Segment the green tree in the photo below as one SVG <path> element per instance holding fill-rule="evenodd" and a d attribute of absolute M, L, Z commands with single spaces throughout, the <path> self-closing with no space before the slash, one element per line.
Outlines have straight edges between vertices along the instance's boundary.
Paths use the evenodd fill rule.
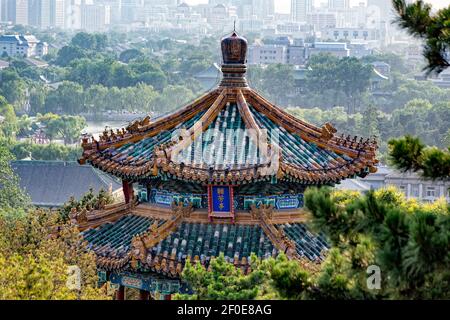
<path fill-rule="evenodd" d="M 28 212 L 14 210 L 6 211 L 2 208 L 0 215 L 0 267 L 2 271 L 0 275 L 0 283 L 2 283 L 2 289 L 0 293 L 0 299 L 9 300 L 57 300 L 111 299 L 105 294 L 105 289 L 97 287 L 97 274 L 95 260 L 95 255 L 87 250 L 86 245 L 76 227 L 71 224 L 59 224 L 59 216 L 57 212 L 32 209 Z M 81 268 L 80 288 L 70 288 L 66 284 L 69 266 L 76 266 Z"/>
<path fill-rule="evenodd" d="M 64 46 L 59 50 L 55 61 L 56 65 L 63 67 L 65 67 L 69 65 L 72 61 L 79 59 L 86 58 L 87 54 L 81 48 L 73 46 Z"/>
<path fill-rule="evenodd" d="M 319 277 L 318 288 L 322 296 L 334 291 L 333 297 L 351 298 L 438 299 L 447 299 L 449 295 L 450 274 L 448 270 L 450 263 L 448 252 L 450 243 L 449 226 L 450 220 L 449 209 L 445 201 L 428 204 L 420 204 L 412 200 L 405 200 L 404 195 L 392 189 L 383 189 L 363 195 L 342 193 L 326 188 L 309 188 L 305 194 L 305 205 L 312 215 L 313 226 L 326 234 L 337 252 L 330 255 Z M 369 265 L 378 265 L 381 271 L 381 286 L 379 290 L 369 290 L 365 282 L 367 278 L 366 270 Z M 327 270 L 327 262 L 332 262 L 331 269 Z M 335 289 L 327 290 L 330 283 Z"/>
<path fill-rule="evenodd" d="M 50 114 L 48 114 L 40 118 L 43 123 L 47 127 L 45 127 L 44 131 L 49 138 L 53 139 L 59 137 L 63 139 L 65 144 L 71 144 L 78 140 L 81 135 L 81 131 L 87 126 L 85 118 L 78 116 L 69 116 L 65 115 L 61 116 Z"/>
<path fill-rule="evenodd" d="M 21 209 L 29 205 L 29 199 L 27 195 L 20 189 L 19 183 L 19 179 L 11 168 L 10 162 L 15 159 L 3 142 L 0 145 L 0 210 L 10 210 Z"/>
<path fill-rule="evenodd" d="M 408 135 L 399 139 L 393 139 L 389 141 L 390 152 L 389 152 L 391 163 L 397 168 L 404 171 L 419 171 L 425 178 L 440 179 L 450 179 L 450 148 L 446 150 L 439 149 L 435 147 L 427 147 L 417 138 Z"/>
<path fill-rule="evenodd" d="M 15 112 L 13 106 L 8 103 L 4 97 L 0 96 L 0 115 L 2 118 L 0 121 L 0 137 L 14 138 L 17 133 L 18 129 L 18 123 Z"/>
<path fill-rule="evenodd" d="M 393 0 L 393 6 L 398 15 L 396 20 L 399 26 L 404 29 L 412 35 L 423 39 L 425 43 L 423 54 L 428 62 L 426 69 L 429 72 L 441 72 L 450 66 L 447 53 L 450 45 L 450 36 L 448 24 L 450 20 L 450 7 L 444 8 L 433 13 L 430 5 L 421 0 L 416 1 L 407 5 L 405 0 Z"/>
<path fill-rule="evenodd" d="M 293 73 L 292 66 L 288 65 L 278 64 L 272 64 L 267 67 L 264 71 L 265 76 L 261 82 L 261 87 L 262 91 L 269 95 L 276 103 L 285 104 L 287 103 L 286 97 L 293 94 L 294 84 L 294 77 Z"/>
<path fill-rule="evenodd" d="M 80 84 L 68 81 L 65 81 L 61 84 L 60 84 L 56 90 L 50 92 L 46 100 L 46 110 L 52 112 L 58 113 L 77 114 L 84 111 L 85 107 L 84 98 L 84 92 L 83 88 Z"/>
<path fill-rule="evenodd" d="M 138 50 L 133 48 L 134 49 L 128 49 L 121 52 L 119 56 L 119 60 L 126 63 L 130 62 L 132 60 L 143 56 L 142 52 Z"/>

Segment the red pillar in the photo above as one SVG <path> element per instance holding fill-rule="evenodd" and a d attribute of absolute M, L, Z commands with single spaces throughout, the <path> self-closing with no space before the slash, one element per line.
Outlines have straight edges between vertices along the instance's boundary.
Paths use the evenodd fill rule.
<path fill-rule="evenodd" d="M 140 290 L 139 292 L 140 300 L 149 300 L 149 292 L 144 290 Z"/>
<path fill-rule="evenodd" d="M 170 295 L 165 295 L 164 300 L 171 300 L 171 295 L 169 294 Z"/>
<path fill-rule="evenodd" d="M 122 186 L 125 202 L 126 203 L 130 203 L 130 201 L 133 201 L 134 197 L 134 190 L 132 185 L 133 184 L 125 180 L 122 180 Z"/>
<path fill-rule="evenodd" d="M 125 300 L 125 290 L 124 286 L 119 286 L 119 289 L 116 291 L 116 295 L 115 300 Z"/>

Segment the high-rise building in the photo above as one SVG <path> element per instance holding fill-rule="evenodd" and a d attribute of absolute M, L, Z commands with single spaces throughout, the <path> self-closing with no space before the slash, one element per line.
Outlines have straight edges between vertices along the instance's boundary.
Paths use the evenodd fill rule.
<path fill-rule="evenodd" d="M 122 6 L 123 0 L 98 0 L 94 3 L 96 4 L 100 4 L 105 5 L 110 7 L 111 21 L 111 23 L 120 23 L 122 19 Z M 155 5 L 159 4 L 164 1 L 160 0 L 146 0 L 145 3 L 149 5 Z"/>
<path fill-rule="evenodd" d="M 307 14 L 312 11 L 312 4 L 313 6 L 312 0 L 291 0 L 291 17 L 293 21 L 300 22 L 306 22 L 307 18 Z"/>
<path fill-rule="evenodd" d="M 274 15 L 274 0 L 252 0 L 252 4 L 251 2 L 253 14 L 257 16 L 258 19 L 263 19 L 267 17 L 267 16 Z"/>
<path fill-rule="evenodd" d="M 123 22 L 131 22 L 136 21 L 139 11 L 142 11 L 144 7 L 144 0 L 122 0 L 122 7 L 121 17 Z"/>
<path fill-rule="evenodd" d="M 377 7 L 380 11 L 380 17 L 384 17 L 388 22 L 393 16 L 393 8 L 391 0 L 367 0 L 367 5 L 368 7 L 373 6 Z"/>
<path fill-rule="evenodd" d="M 65 24 L 66 1 L 64 0 L 52 0 L 50 4 L 50 22 L 51 26 L 62 28 L 64 28 Z"/>
<path fill-rule="evenodd" d="M 66 0 L 28 0 L 29 2 L 28 13 L 29 11 L 29 24 L 43 28 L 54 27 L 58 27 L 62 28 L 65 27 L 65 14 Z"/>
<path fill-rule="evenodd" d="M 93 4 L 89 5 L 83 4 L 81 10 L 81 28 L 90 31 L 100 31 L 105 29 L 110 23 L 110 8 L 109 6 Z"/>
<path fill-rule="evenodd" d="M 11 22 L 15 24 L 28 25 L 29 0 L 0 0 L 0 20 L 6 22 Z"/>
<path fill-rule="evenodd" d="M 349 2 L 349 0 L 328 0 L 328 7 L 331 9 L 346 9 L 350 7 Z"/>

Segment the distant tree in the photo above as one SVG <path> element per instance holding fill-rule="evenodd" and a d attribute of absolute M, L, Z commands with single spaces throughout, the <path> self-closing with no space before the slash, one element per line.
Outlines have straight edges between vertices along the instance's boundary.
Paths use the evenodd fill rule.
<path fill-rule="evenodd" d="M 360 62 L 357 58 L 351 57 L 346 57 L 339 60 L 335 70 L 329 75 L 336 77 L 338 84 L 338 88 L 343 90 L 348 100 L 348 105 L 349 111 L 355 112 L 355 108 L 359 106 L 357 102 L 360 98 L 361 94 L 365 92 L 369 88 L 370 82 L 370 78 L 372 74 L 372 68 L 370 65 L 366 65 Z"/>
<path fill-rule="evenodd" d="M 129 61 L 140 57 L 143 56 L 142 52 L 137 49 L 133 49 L 128 49 L 121 52 L 119 56 L 119 60 L 126 63 L 131 62 Z"/>
<path fill-rule="evenodd" d="M 412 35 L 425 40 L 425 45 L 423 54 L 428 62 L 426 69 L 429 72 L 435 72 L 439 73 L 450 66 L 450 62 L 448 58 L 448 52 L 450 45 L 450 36 L 448 22 L 450 19 L 450 7 L 439 10 L 432 14 L 432 6 L 420 0 L 407 4 L 405 0 L 392 0 L 394 8 L 398 15 L 396 21 L 399 26 L 404 29 Z"/>
<path fill-rule="evenodd" d="M 0 137 L 14 138 L 17 133 L 18 129 L 18 124 L 16 116 L 14 109 L 12 105 L 8 103 L 4 97 L 0 96 L 0 116 L 4 118 L 0 122 Z"/>
<path fill-rule="evenodd" d="M 34 160 L 48 160 L 69 161 L 76 161 L 79 157 L 81 150 L 80 146 L 74 147 L 67 146 L 57 143 L 52 143 L 44 145 L 32 144 L 28 146 L 24 144 L 22 151 L 26 150 L 30 150 L 27 156 L 31 154 L 31 158 Z M 18 144 L 19 147 L 22 144 Z M 15 151 L 15 149 L 12 150 Z"/>
<path fill-rule="evenodd" d="M 44 121 L 45 127 L 44 131 L 47 136 L 53 139 L 59 137 L 63 139 L 65 144 L 70 144 L 75 142 L 79 139 L 81 135 L 81 131 L 87 126 L 85 118 L 78 116 L 73 116 L 67 115 L 59 116 L 56 115 L 52 116 L 48 116 L 46 121 Z"/>
<path fill-rule="evenodd" d="M 88 33 L 84 32 L 79 32 L 73 37 L 71 41 L 71 45 L 75 46 L 80 48 L 93 50 L 97 49 L 97 37 L 93 34 Z"/>
<path fill-rule="evenodd" d="M 372 66 L 363 63 L 354 57 L 347 57 L 340 59 L 328 54 L 319 54 L 311 57 L 308 66 L 312 70 L 307 73 L 306 86 L 314 92 L 322 94 L 325 90 L 330 90 L 334 92 L 343 92 L 346 98 L 345 102 L 348 109 L 348 113 L 352 112 L 354 113 L 362 94 L 369 88 L 370 82 L 370 78 L 372 74 Z"/>
<path fill-rule="evenodd" d="M 19 179 L 12 169 L 10 163 L 11 161 L 16 159 L 14 157 L 8 149 L 7 145 L 3 142 L 4 143 L 0 143 L 0 210 L 14 210 L 23 209 L 29 206 L 30 202 L 29 198 L 20 188 L 19 183 Z M 0 232 L 0 236 L 2 234 L 3 230 Z"/>
<path fill-rule="evenodd" d="M 76 114 L 85 111 L 84 94 L 83 88 L 80 84 L 73 82 L 65 81 L 59 85 L 57 89 L 53 91 L 50 91 L 47 97 L 45 105 L 45 109 L 52 112 L 59 113 Z"/>
<path fill-rule="evenodd" d="M 87 55 L 81 48 L 74 46 L 64 46 L 59 50 L 55 61 L 56 65 L 64 67 L 68 66 L 71 62 L 75 60 L 80 59 L 87 57 Z"/>
<path fill-rule="evenodd" d="M 104 85 L 94 85 L 85 90 L 85 100 L 86 106 L 88 111 L 96 114 L 105 110 L 111 107 L 107 104 L 108 88 L 103 86 Z"/>
<path fill-rule="evenodd" d="M 190 101 L 194 99 L 193 93 L 188 89 L 182 86 L 174 86 L 170 85 L 165 88 L 160 96 L 155 101 L 156 104 L 154 110 L 163 113 L 175 110 L 183 106 Z"/>
<path fill-rule="evenodd" d="M 15 70 L 9 68 L 0 72 L 0 94 L 4 96 L 8 101 L 8 102 L 14 106 L 15 110 L 21 110 L 25 104 L 26 98 L 27 85 L 25 81 L 19 76 Z"/>
<path fill-rule="evenodd" d="M 48 92 L 48 89 L 44 86 L 34 86 L 36 87 L 32 87 L 29 93 L 30 113 L 33 114 L 41 113 L 45 111 L 45 100 L 47 96 Z"/>
<path fill-rule="evenodd" d="M 286 96 L 292 95 L 294 87 L 294 78 L 292 66 L 288 65 L 278 64 L 272 64 L 267 67 L 264 71 L 264 77 L 261 83 L 261 89 L 273 99 L 276 103 L 285 104 L 287 103 Z"/>

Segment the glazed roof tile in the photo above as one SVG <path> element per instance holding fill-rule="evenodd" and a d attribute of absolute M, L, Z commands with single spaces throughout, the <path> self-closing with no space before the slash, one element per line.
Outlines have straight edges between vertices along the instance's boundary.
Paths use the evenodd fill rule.
<path fill-rule="evenodd" d="M 276 256 L 279 252 L 259 224 L 221 224 L 199 223 L 185 221 L 180 223 L 162 239 L 147 249 L 146 259 L 141 268 L 175 276 L 180 273 L 187 259 L 197 261 L 208 267 L 212 258 L 224 254 L 227 261 L 241 267 L 249 268 L 250 257 L 252 252 L 262 259 Z M 107 223 L 97 228 L 88 230 L 83 232 L 84 239 L 88 242 L 88 248 L 94 251 L 97 256 L 98 265 L 111 270 L 129 268 L 133 249 L 132 239 L 136 236 L 145 234 L 155 221 L 154 219 L 130 214 L 112 223 Z M 329 247 L 322 235 L 313 235 L 303 223 L 287 223 L 275 225 L 279 230 L 283 230 L 284 234 L 295 243 L 295 248 L 298 256 L 316 262 L 322 260 L 325 253 Z M 156 223 L 162 228 L 169 221 L 160 220 Z"/>

